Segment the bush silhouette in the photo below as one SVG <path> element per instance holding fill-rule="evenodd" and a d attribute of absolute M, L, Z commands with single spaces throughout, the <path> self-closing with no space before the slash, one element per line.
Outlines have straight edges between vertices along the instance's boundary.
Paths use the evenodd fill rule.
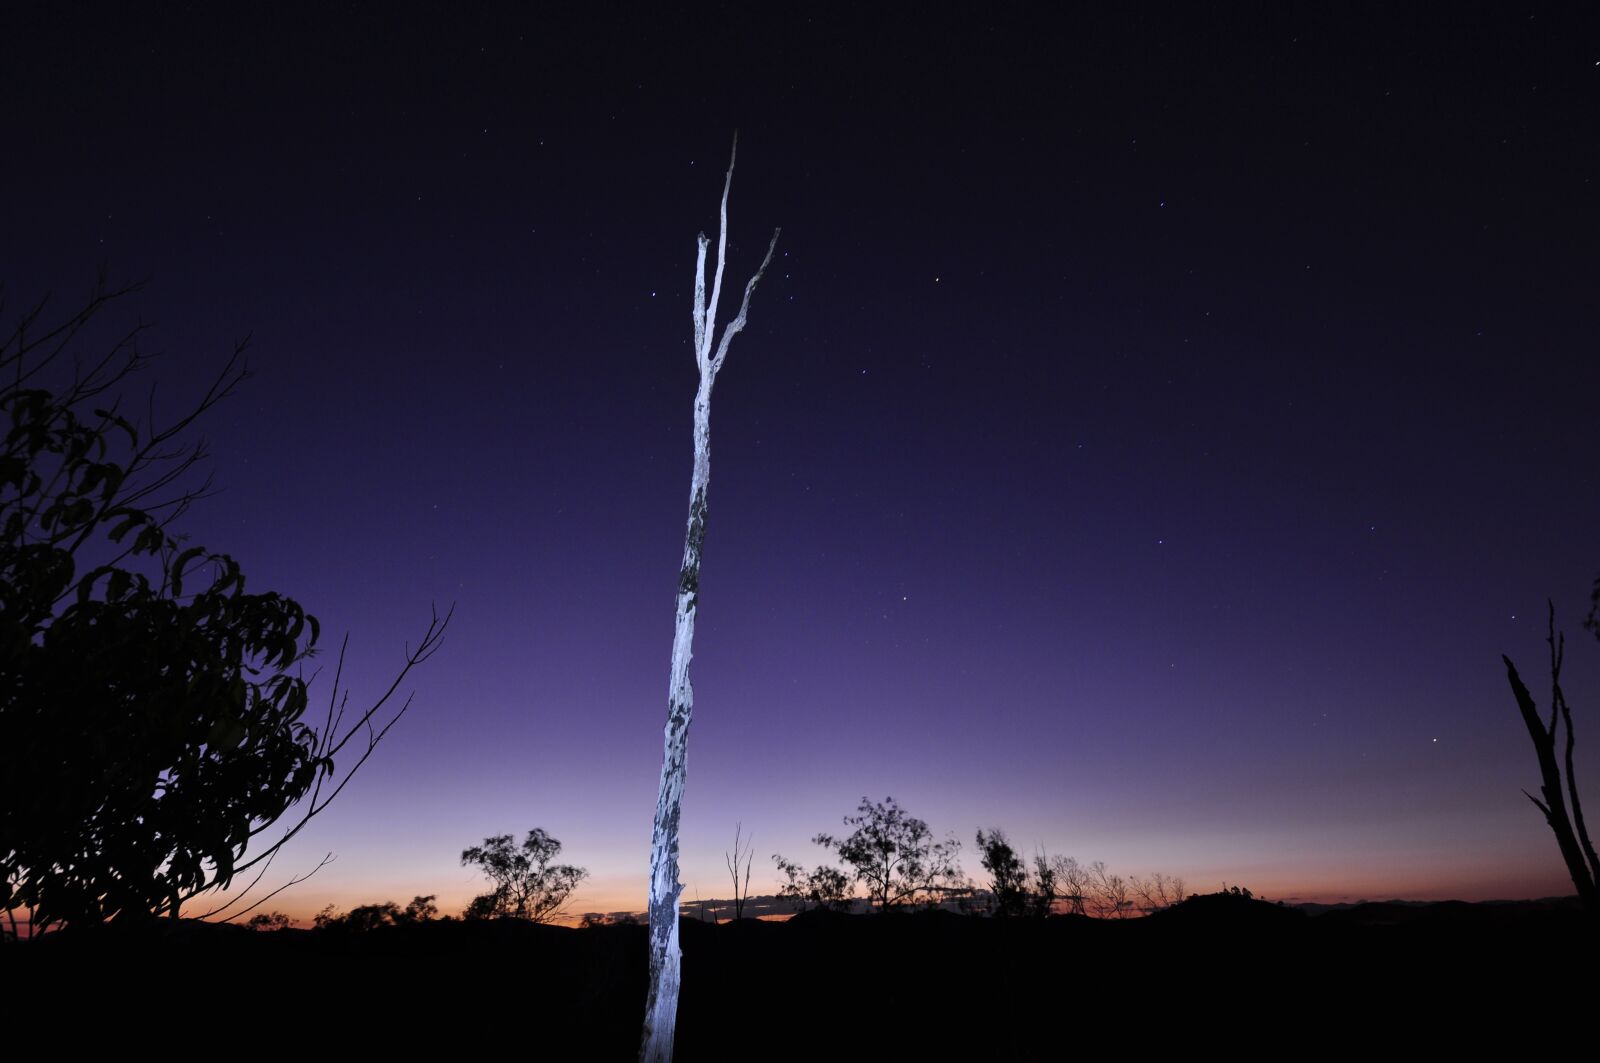
<path fill-rule="evenodd" d="M 25 912 L 33 935 L 59 925 L 178 914 L 184 901 L 221 886 L 269 856 L 334 797 L 394 721 L 375 720 L 388 696 L 344 725 L 332 714 L 320 729 L 307 721 L 308 686 L 296 667 L 310 656 L 320 636 L 317 622 L 298 602 L 275 593 L 247 593 L 240 565 L 227 555 L 182 543 L 173 526 L 209 486 L 192 480 L 204 446 L 181 441 L 189 427 L 246 379 L 240 344 L 191 410 L 165 427 L 135 424 L 110 394 L 149 361 L 137 350 L 138 327 L 87 358 L 73 348 L 106 306 L 136 289 L 108 290 L 102 283 L 79 309 L 57 324 L 45 324 L 40 302 L 0 338 L 0 678 L 0 902 L 16 934 L 17 911 Z M 270 846 L 260 836 L 304 800 L 300 817 Z M 444 627 L 436 617 L 406 670 L 432 652 Z M 336 775 L 335 759 L 360 730 L 355 767 Z M 67 383 L 52 391 L 41 384 L 70 363 L 77 365 Z"/>

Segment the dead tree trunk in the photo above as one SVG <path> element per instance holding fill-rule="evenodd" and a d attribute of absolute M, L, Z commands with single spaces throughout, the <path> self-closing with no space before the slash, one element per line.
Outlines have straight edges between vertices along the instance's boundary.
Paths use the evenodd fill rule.
<path fill-rule="evenodd" d="M 678 838 L 682 795 L 685 783 L 687 734 L 693 711 L 693 691 L 689 676 L 707 512 L 710 404 L 714 380 L 723 365 L 732 338 L 744 328 L 751 295 L 771 260 L 780 230 L 775 230 L 764 260 L 746 285 L 738 314 L 726 327 L 713 352 L 716 312 L 726 259 L 727 204 L 738 143 L 735 135 L 721 203 L 716 269 L 709 300 L 706 293 L 707 236 L 698 234 L 693 311 L 695 354 L 700 377 L 693 408 L 694 454 L 685 546 L 678 584 L 675 627 L 670 670 L 668 716 L 664 734 L 664 757 L 653 829 L 649 899 L 650 982 L 640 1059 L 646 1063 L 669 1063 L 672 1057 L 681 973 L 678 912 L 682 887 L 678 880 Z"/>
<path fill-rule="evenodd" d="M 1582 905 L 1592 915 L 1600 915 L 1600 860 L 1587 833 L 1575 780 L 1573 752 L 1575 742 L 1571 712 L 1559 682 L 1564 655 L 1564 636 L 1558 636 L 1554 627 L 1554 608 L 1551 604 L 1548 637 L 1552 683 L 1551 719 L 1547 727 L 1541 718 L 1532 697 L 1509 657 L 1502 656 L 1516 701 L 1535 748 L 1541 771 L 1543 800 L 1523 791 L 1544 815 L 1554 835 Z M 1565 748 L 1565 796 L 1563 792 L 1562 766 L 1556 751 L 1557 735 L 1563 723 L 1566 729 Z"/>
<path fill-rule="evenodd" d="M 742 919 L 742 911 L 745 903 L 748 899 L 748 888 L 753 858 L 753 839 L 742 839 L 742 824 L 736 824 L 735 848 L 731 854 L 725 853 L 725 863 L 728 867 L 732 878 L 735 921 Z M 742 888 L 740 880 L 740 867 L 743 860 L 744 878 Z"/>

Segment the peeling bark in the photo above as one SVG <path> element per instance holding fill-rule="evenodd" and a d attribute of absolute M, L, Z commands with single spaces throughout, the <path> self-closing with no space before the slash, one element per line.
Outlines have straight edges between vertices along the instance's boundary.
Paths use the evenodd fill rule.
<path fill-rule="evenodd" d="M 693 690 L 689 674 L 706 525 L 710 461 L 709 430 L 712 387 L 734 336 L 744 328 L 751 295 L 771 260 L 780 231 L 775 230 L 761 265 L 746 284 L 738 314 L 727 326 L 713 356 L 716 307 L 719 299 L 726 256 L 727 205 L 737 146 L 736 135 L 721 202 L 716 272 L 708 304 L 705 285 L 707 237 L 698 235 L 693 317 L 699 383 L 694 402 L 694 456 L 684 553 L 678 582 L 675 627 L 670 670 L 668 716 L 664 731 L 664 756 L 653 829 L 649 900 L 650 981 L 640 1059 L 646 1063 L 671 1063 L 681 976 L 678 908 L 683 886 L 678 880 L 679 825 L 686 774 L 687 733 L 693 716 Z"/>

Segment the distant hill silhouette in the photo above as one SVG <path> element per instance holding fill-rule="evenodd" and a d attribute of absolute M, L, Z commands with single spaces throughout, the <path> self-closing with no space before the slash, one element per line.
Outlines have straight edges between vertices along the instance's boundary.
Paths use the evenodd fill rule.
<path fill-rule="evenodd" d="M 1194 895 L 1174 906 L 1153 913 L 1145 919 L 1150 925 L 1145 931 L 1153 933 L 1160 929 L 1172 927 L 1192 928 L 1205 926 L 1223 929 L 1278 927 L 1296 926 L 1308 918 L 1307 913 L 1299 909 L 1239 894 L 1222 892 L 1213 894 Z"/>

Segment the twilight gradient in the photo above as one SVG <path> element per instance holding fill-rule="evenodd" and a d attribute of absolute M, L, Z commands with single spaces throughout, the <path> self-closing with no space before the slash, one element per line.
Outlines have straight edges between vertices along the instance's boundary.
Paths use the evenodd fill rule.
<path fill-rule="evenodd" d="M 1194 890 L 1239 882 L 1270 898 L 1507 897 L 1570 892 L 1552 838 L 1520 790 L 1538 778 L 1498 657 L 1508 652 L 1543 699 L 1546 597 L 1571 637 L 1567 686 L 1580 711 L 1579 780 L 1600 778 L 1600 734 L 1584 722 L 1600 688 L 1600 649 L 1577 627 L 1600 564 L 1593 398 L 1599 393 L 1592 33 L 1537 9 L 1364 27 L 1347 16 L 1060 16 L 977 24 L 804 21 L 775 28 L 733 9 L 694 24 L 444 14 L 425 25 L 377 10 L 300 22 L 277 7 L 168 13 L 85 27 L 43 10 L 21 17 L 1 82 L 0 131 L 14 158 L 0 202 L 0 266 L 12 310 L 53 288 L 65 308 L 104 262 L 115 278 L 150 278 L 137 307 L 162 347 L 157 406 L 176 410 L 246 331 L 257 377 L 206 425 L 221 494 L 193 513 L 190 534 L 240 559 L 253 587 L 290 593 L 351 642 L 355 698 L 379 690 L 435 602 L 458 607 L 444 650 L 415 677 L 416 706 L 347 792 L 296 843 L 286 874 L 332 850 L 337 862 L 272 904 L 292 914 L 429 892 L 456 909 L 477 890 L 458 853 L 486 835 L 546 827 L 591 874 L 572 910 L 642 909 L 690 458 L 690 288 L 695 231 L 712 228 L 731 129 L 742 131 L 731 205 L 730 279 L 741 285 L 777 223 L 785 235 L 718 384 L 683 839 L 685 897 L 723 897 L 735 821 L 757 839 L 756 892 L 772 888 L 771 852 L 805 860 L 863 795 L 887 795 L 968 846 L 980 826 L 1125 872 L 1181 873 Z"/>

